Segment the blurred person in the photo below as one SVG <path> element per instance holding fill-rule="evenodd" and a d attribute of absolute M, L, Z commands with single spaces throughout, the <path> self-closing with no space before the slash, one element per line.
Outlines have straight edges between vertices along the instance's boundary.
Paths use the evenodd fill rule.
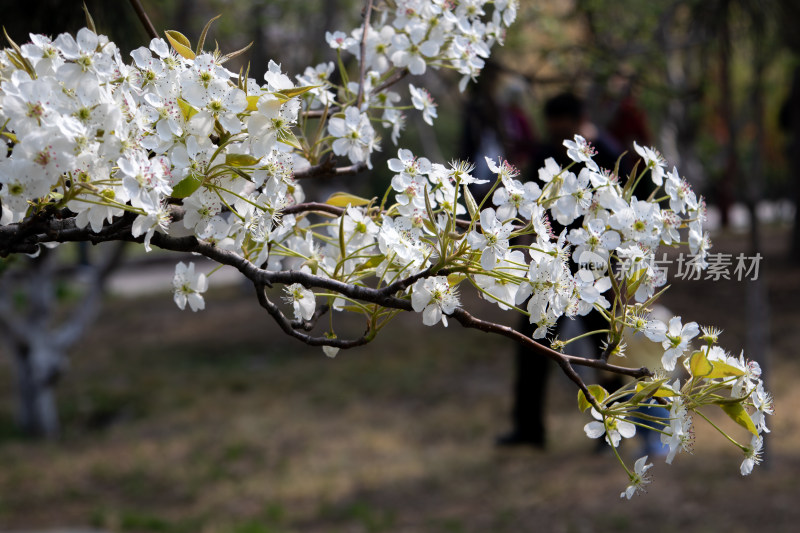
<path fill-rule="evenodd" d="M 518 168 L 524 168 L 528 162 L 536 144 L 536 133 L 522 106 L 523 91 L 518 85 L 511 83 L 502 83 L 502 68 L 493 61 L 487 61 L 477 82 L 469 86 L 470 91 L 462 112 L 463 121 L 460 156 L 476 165 L 472 176 L 489 182 L 481 185 L 471 185 L 469 189 L 479 202 L 491 188 L 496 177 L 488 168 L 485 162 L 486 157 L 496 161 L 499 157 L 506 159 Z M 502 99 L 497 96 L 501 93 L 505 93 Z"/>
<path fill-rule="evenodd" d="M 552 158 L 564 168 L 571 162 L 563 145 L 564 139 L 573 139 L 575 134 L 583 135 L 597 150 L 594 160 L 601 168 L 613 169 L 622 152 L 615 140 L 589 121 L 585 113 L 583 101 L 573 93 L 567 92 L 558 95 L 547 101 L 544 108 L 546 139 L 536 147 L 532 160 L 532 172 L 544 166 L 545 159 Z M 548 359 L 519 344 L 515 356 L 515 374 L 511 417 L 512 427 L 509 432 L 498 437 L 495 443 L 499 446 L 529 445 L 540 448 L 546 447 L 545 407 L 547 378 L 550 366 Z M 583 317 L 576 317 L 585 332 L 608 328 L 608 324 L 600 314 L 594 311 Z M 529 323 L 527 317 L 521 315 L 518 330 L 531 337 L 536 326 Z M 622 385 L 616 378 L 600 380 L 603 386 L 612 391 Z M 601 336 L 594 336 L 590 339 L 594 345 L 595 357 L 600 355 Z M 556 235 L 568 229 L 552 221 L 552 226 Z M 559 325 L 560 330 L 564 325 L 563 318 Z"/>

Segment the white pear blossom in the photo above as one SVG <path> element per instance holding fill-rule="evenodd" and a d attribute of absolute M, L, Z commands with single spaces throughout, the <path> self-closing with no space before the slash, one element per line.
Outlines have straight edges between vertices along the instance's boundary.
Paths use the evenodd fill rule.
<path fill-rule="evenodd" d="M 409 84 L 409 91 L 411 95 L 412 103 L 414 108 L 423 112 L 423 120 L 429 125 L 433 125 L 433 119 L 438 117 L 436 105 L 430 93 L 425 88 L 416 88 L 413 84 Z"/>
<path fill-rule="evenodd" d="M 173 280 L 173 295 L 176 305 L 184 311 L 187 301 L 192 311 L 204 310 L 205 306 L 205 302 L 202 295 L 207 289 L 207 282 L 205 274 L 195 272 L 195 264 L 191 261 L 188 266 L 184 262 L 179 262 L 176 266 L 175 273 Z"/>
<path fill-rule="evenodd" d="M 634 140 L 634 150 L 640 155 L 644 161 L 647 169 L 651 170 L 651 179 L 655 185 L 660 186 L 663 184 L 663 179 L 665 172 L 666 162 L 659 152 L 653 148 L 644 147 L 639 145 Z"/>
<path fill-rule="evenodd" d="M 605 417 L 593 408 L 591 408 L 591 414 L 596 420 L 586 424 L 584 430 L 589 438 L 598 438 L 605 435 L 605 439 L 608 444 L 614 447 L 618 447 L 622 438 L 630 438 L 634 436 L 636 432 L 636 426 L 626 420 L 624 416 L 611 416 Z"/>
<path fill-rule="evenodd" d="M 629 501 L 637 492 L 646 492 L 644 486 L 650 483 L 650 479 L 647 473 L 649 469 L 654 465 L 646 463 L 648 456 L 644 456 L 638 459 L 637 459 L 634 465 L 634 471 L 630 475 L 630 482 L 625 491 L 620 494 L 620 498 L 627 498 Z"/>
<path fill-rule="evenodd" d="M 740 466 L 740 471 L 741 475 L 745 476 L 750 474 L 755 466 L 761 463 L 762 457 L 763 437 L 760 435 L 753 435 L 750 445 L 746 447 L 745 453 L 745 457 Z"/>
<path fill-rule="evenodd" d="M 481 257 L 480 262 L 483 269 L 489 271 L 495 267 L 498 260 L 503 257 L 509 247 L 509 238 L 513 228 L 512 223 L 502 223 L 497 217 L 495 210 L 492 208 L 488 208 L 481 211 L 480 222 L 481 220 L 480 232 L 474 231 L 470 232 L 468 239 L 470 246 L 475 250 L 481 252 Z"/>
<path fill-rule="evenodd" d="M 312 320 L 316 309 L 316 302 L 314 293 L 299 283 L 293 283 L 284 288 L 286 295 L 283 300 L 292 305 L 294 314 L 296 320 Z"/>
<path fill-rule="evenodd" d="M 446 326 L 448 325 L 446 315 L 451 314 L 460 304 L 456 287 L 450 286 L 446 277 L 442 275 L 418 280 L 412 287 L 411 303 L 415 312 L 422 312 L 423 324 L 430 326 L 435 325 L 440 321 Z"/>
<path fill-rule="evenodd" d="M 563 144 L 567 149 L 567 154 L 574 162 L 583 163 L 590 169 L 599 172 L 599 167 L 592 159 L 596 152 L 593 146 L 583 137 L 575 133 L 574 140 L 564 140 Z"/>

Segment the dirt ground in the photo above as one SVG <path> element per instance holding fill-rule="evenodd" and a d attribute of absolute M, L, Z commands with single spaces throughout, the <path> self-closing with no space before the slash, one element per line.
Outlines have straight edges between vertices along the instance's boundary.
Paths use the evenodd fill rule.
<path fill-rule="evenodd" d="M 492 439 L 508 428 L 513 347 L 504 341 L 457 327 L 424 328 L 418 316 L 399 317 L 373 344 L 329 358 L 281 334 L 258 307 L 251 291 L 235 287 L 209 292 L 205 313 L 179 312 L 168 295 L 108 301 L 102 320 L 72 353 L 71 366 L 58 392 L 65 435 L 56 443 L 29 442 L 18 435 L 13 426 L 13 373 L 5 353 L 0 362 L 0 531 L 85 525 L 113 531 L 274 533 L 281 532 L 601 532 L 605 531 L 694 532 L 795 531 L 800 520 L 800 415 L 800 392 L 791 385 L 800 375 L 800 269 L 785 259 L 786 229 L 766 230 L 761 271 L 769 312 L 747 312 L 759 288 L 746 282 L 676 281 L 662 302 L 685 319 L 723 327 L 722 344 L 734 352 L 753 346 L 752 324 L 766 323 L 770 350 L 759 356 L 776 403 L 764 464 L 744 479 L 739 473 L 740 454 L 699 420 L 694 455 L 679 456 L 671 466 L 655 459 L 653 488 L 629 502 L 618 498 L 628 479 L 609 453 L 597 454 L 581 428 L 590 419 L 575 408 L 576 388 L 553 368 L 549 387 L 548 450 L 497 450 Z M 714 251 L 749 253 L 747 235 L 730 234 L 717 237 Z M 496 308 L 482 304 L 478 315 L 498 318 Z M 622 449 L 627 458 L 637 457 L 637 442 Z"/>

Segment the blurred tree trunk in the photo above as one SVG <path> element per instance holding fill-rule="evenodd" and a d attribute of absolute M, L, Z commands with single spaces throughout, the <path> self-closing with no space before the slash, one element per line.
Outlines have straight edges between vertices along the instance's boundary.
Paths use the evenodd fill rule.
<path fill-rule="evenodd" d="M 17 423 L 20 429 L 27 435 L 51 439 L 56 437 L 60 430 L 54 390 L 61 374 L 61 369 L 64 363 L 64 356 L 47 349 L 46 343 L 39 343 L 36 348 L 25 343 L 16 345 L 13 355 L 17 373 L 18 400 L 17 417 Z"/>
<path fill-rule="evenodd" d="M 11 37 L 20 45 L 30 41 L 29 33 L 43 34 L 54 37 L 63 32 L 74 33 L 86 25 L 86 19 L 82 8 L 83 4 L 82 0 L 48 0 L 22 1 L 0 0 L 3 24 Z M 104 0 L 85 0 L 86 5 L 96 25 L 98 32 L 106 35 L 118 45 L 125 58 L 131 49 L 148 44 L 150 40 L 127 0 L 112 2 Z M 149 1 L 145 0 L 145 8 L 149 8 Z M 152 16 L 151 9 L 147 11 Z"/>
<path fill-rule="evenodd" d="M 120 264 L 125 244 L 121 242 L 107 248 L 105 254 L 97 265 L 84 271 L 87 288 L 83 295 L 69 310 L 65 318 L 58 325 L 54 325 L 56 313 L 60 304 L 55 284 L 58 279 L 58 250 L 44 250 L 23 269 L 5 272 L 0 281 L 0 333 L 13 359 L 17 373 L 17 422 L 23 432 L 33 437 L 55 438 L 60 430 L 54 390 L 67 365 L 67 352 L 81 337 L 94 320 L 99 311 L 108 275 Z M 23 290 L 28 309 L 20 309 L 16 301 L 21 295 L 19 290 Z"/>
<path fill-rule="evenodd" d="M 719 182 L 717 192 L 717 203 L 720 210 L 722 227 L 727 227 L 729 223 L 729 212 L 734 200 L 733 195 L 734 184 L 739 182 L 738 176 L 740 169 L 738 146 L 738 127 L 735 117 L 733 99 L 731 64 L 731 57 L 732 45 L 730 31 L 730 1 L 724 0 L 719 4 L 719 46 L 720 90 L 721 94 L 720 103 L 720 113 L 726 136 L 724 152 L 725 152 L 723 173 Z"/>
<path fill-rule="evenodd" d="M 778 16 L 778 22 L 782 43 L 792 51 L 794 57 L 791 86 L 790 92 L 785 103 L 786 121 L 785 127 L 789 138 L 787 145 L 787 156 L 791 194 L 795 209 L 795 216 L 789 249 L 791 258 L 800 262 L 800 180 L 792 169 L 792 163 L 797 154 L 800 154 L 800 32 L 796 31 L 800 23 L 800 3 L 795 0 L 777 0 Z"/>
<path fill-rule="evenodd" d="M 800 66 L 795 66 L 793 73 L 793 77 L 790 96 L 788 101 L 789 111 L 789 131 L 791 139 L 790 141 L 788 158 L 790 162 L 796 154 L 800 154 Z M 796 174 L 791 174 L 794 206 L 795 206 L 795 217 L 792 235 L 792 240 L 790 248 L 791 252 L 791 257 L 797 261 L 800 261 L 800 181 Z"/>

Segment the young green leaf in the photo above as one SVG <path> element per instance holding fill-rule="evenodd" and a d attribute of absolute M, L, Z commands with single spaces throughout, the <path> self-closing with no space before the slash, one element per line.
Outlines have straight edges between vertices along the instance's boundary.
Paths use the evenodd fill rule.
<path fill-rule="evenodd" d="M 234 167 L 247 167 L 256 165 L 260 160 L 260 159 L 247 154 L 226 154 L 226 165 Z"/>
<path fill-rule="evenodd" d="M 179 55 L 190 60 L 194 59 L 196 55 L 192 50 L 190 41 L 180 32 L 173 30 L 166 30 L 165 34 L 169 42 Z"/>
<path fill-rule="evenodd" d="M 202 185 L 203 181 L 200 176 L 190 175 L 182 180 L 174 186 L 171 196 L 175 198 L 186 198 L 192 194 Z"/>
<path fill-rule="evenodd" d="M 196 54 L 200 54 L 203 50 L 203 48 L 208 31 L 212 23 L 221 17 L 223 15 L 217 15 L 209 20 L 203 29 L 200 36 L 196 50 Z"/>
<path fill-rule="evenodd" d="M 348 205 L 359 206 L 370 204 L 370 200 L 344 192 L 336 192 L 329 197 L 324 203 L 337 207 L 347 207 Z"/>
<path fill-rule="evenodd" d="M 97 33 L 96 27 L 92 17 L 87 7 L 85 2 L 83 2 L 83 10 L 85 14 L 87 28 L 91 30 L 92 32 Z"/>
<path fill-rule="evenodd" d="M 636 393 L 630 398 L 629 403 L 634 404 L 638 404 L 651 398 L 657 394 L 664 382 L 667 382 L 666 377 L 649 384 L 638 383 L 636 387 Z"/>
<path fill-rule="evenodd" d="M 587 387 L 590 394 L 594 397 L 598 404 L 601 404 L 609 394 L 602 386 L 595 384 Z M 581 411 L 585 411 L 592 406 L 581 389 L 578 393 L 578 406 Z"/>
<path fill-rule="evenodd" d="M 755 435 L 758 435 L 758 431 L 750 416 L 741 404 L 742 403 L 733 403 L 729 404 L 723 404 L 719 406 L 732 420 Z"/>
<path fill-rule="evenodd" d="M 691 356 L 689 362 L 689 367 L 690 371 L 695 378 L 707 377 L 712 371 L 713 367 L 712 363 L 708 361 L 706 353 L 703 351 L 696 351 Z"/>

